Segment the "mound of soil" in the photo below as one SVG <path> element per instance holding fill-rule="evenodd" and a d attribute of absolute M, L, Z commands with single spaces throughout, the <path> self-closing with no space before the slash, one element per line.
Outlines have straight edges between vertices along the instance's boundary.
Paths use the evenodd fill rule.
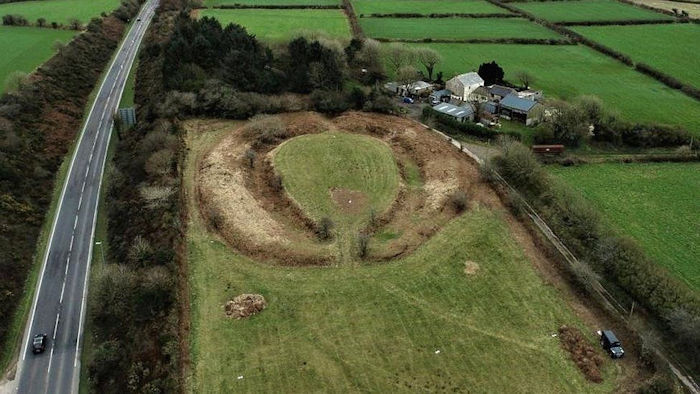
<path fill-rule="evenodd" d="M 559 328 L 559 337 L 563 348 L 570 353 L 571 358 L 583 373 L 587 380 L 597 383 L 603 382 L 600 369 L 604 360 L 597 352 L 595 348 L 589 343 L 578 329 L 564 325 Z"/>
<path fill-rule="evenodd" d="M 237 296 L 232 300 L 228 301 L 225 305 L 225 312 L 227 317 L 238 319 L 246 318 L 252 315 L 254 315 L 264 310 L 267 305 L 265 298 L 261 295 L 257 294 L 242 294 Z"/>
<path fill-rule="evenodd" d="M 479 265 L 475 262 L 471 261 L 466 261 L 465 264 L 464 272 L 467 276 L 471 276 L 476 274 L 477 273 L 479 269 Z"/>
<path fill-rule="evenodd" d="M 365 193 L 358 191 L 340 188 L 335 188 L 330 190 L 331 198 L 339 209 L 343 212 L 353 214 L 361 213 L 367 205 L 368 199 Z"/>

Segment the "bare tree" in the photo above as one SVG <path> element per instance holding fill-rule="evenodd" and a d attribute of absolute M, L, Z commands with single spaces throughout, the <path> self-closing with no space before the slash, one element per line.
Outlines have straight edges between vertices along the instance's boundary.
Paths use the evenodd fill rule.
<path fill-rule="evenodd" d="M 403 66 L 397 70 L 397 80 L 406 93 L 410 93 L 409 89 L 411 84 L 415 82 L 419 77 L 418 71 L 412 65 Z"/>
<path fill-rule="evenodd" d="M 394 72 L 398 73 L 399 69 L 405 66 L 411 65 L 415 59 L 415 52 L 410 48 L 404 44 L 400 43 L 391 43 L 386 47 L 385 52 L 387 58 Z"/>
<path fill-rule="evenodd" d="M 515 75 L 519 82 L 523 85 L 525 89 L 528 89 L 531 83 L 533 83 L 535 79 L 532 74 L 526 71 L 517 71 Z"/>
<path fill-rule="evenodd" d="M 432 77 L 435 65 L 441 62 L 442 58 L 440 54 L 436 51 L 434 49 L 425 47 L 426 48 L 418 48 L 416 51 L 416 56 L 418 60 L 425 68 L 428 74 L 428 78 L 432 81 Z"/>

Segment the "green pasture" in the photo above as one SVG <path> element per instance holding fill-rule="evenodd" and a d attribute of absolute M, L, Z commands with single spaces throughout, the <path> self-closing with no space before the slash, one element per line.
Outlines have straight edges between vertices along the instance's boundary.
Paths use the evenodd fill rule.
<path fill-rule="evenodd" d="M 457 74 L 463 73 L 478 69 L 480 64 L 494 60 L 505 69 L 505 78 L 517 84 L 514 73 L 521 70 L 527 71 L 535 77 L 533 87 L 544 90 L 545 96 L 569 99 L 582 95 L 595 95 L 601 98 L 610 109 L 619 112 L 623 118 L 633 121 L 663 123 L 683 126 L 695 135 L 700 136 L 700 106 L 697 101 L 674 89 L 667 87 L 661 83 L 595 51 L 584 46 L 560 45 L 463 44 L 437 44 L 410 44 L 419 47 L 430 47 L 442 54 L 443 62 L 437 65 L 436 71 L 442 71 L 446 80 Z"/>
<path fill-rule="evenodd" d="M 199 17 L 209 16 L 218 19 L 223 26 L 233 23 L 245 26 L 249 33 L 254 34 L 260 39 L 270 41 L 286 41 L 296 33 L 302 31 L 325 32 L 329 37 L 350 39 L 351 35 L 349 24 L 342 10 L 324 10 L 290 9 L 286 10 L 274 9 L 208 9 L 199 11 Z"/>
<path fill-rule="evenodd" d="M 422 39 L 426 38 L 439 39 L 474 39 L 497 38 L 536 38 L 540 39 L 561 38 L 558 34 L 544 27 L 521 18 L 359 18 L 360 25 L 367 36 L 376 38 L 411 39 Z"/>
<path fill-rule="evenodd" d="M 531 13 L 540 18 L 553 22 L 571 22 L 621 20 L 671 19 L 672 17 L 667 15 L 644 9 L 612 0 L 580 0 L 576 1 L 538 1 L 513 4 L 518 8 Z"/>
<path fill-rule="evenodd" d="M 18 27 L 0 26 L 0 53 L 3 53 L 0 57 L 0 93 L 4 92 L 6 88 L 6 81 L 10 74 L 16 71 L 21 71 L 26 73 L 30 73 L 56 53 L 53 47 L 54 42 L 59 41 L 63 43 L 69 42 L 76 33 L 74 31 L 46 29 L 42 28 L 26 27 Z"/>
<path fill-rule="evenodd" d="M 103 11 L 108 13 L 117 8 L 120 4 L 119 0 L 35 0 L 0 4 L 0 16 L 8 14 L 21 15 L 28 19 L 29 23 L 35 23 L 38 18 L 45 18 L 48 23 L 55 22 L 63 24 L 67 24 L 71 19 L 75 18 L 79 20 L 83 23 L 89 22 L 91 18 L 100 16 Z"/>
<path fill-rule="evenodd" d="M 658 24 L 651 25 L 574 27 L 573 30 L 593 40 L 627 55 L 637 62 L 645 63 L 686 83 L 700 87 L 700 56 L 696 53 L 689 53 L 689 49 L 695 47 L 700 51 L 700 26 L 696 24 Z"/>
<path fill-rule="evenodd" d="M 635 239 L 650 257 L 696 289 L 700 289 L 700 224 L 698 220 L 700 216 L 700 163 L 644 163 L 642 164 L 596 164 L 571 167 L 550 167 L 550 171 L 581 193 L 600 208 L 606 218 L 622 233 Z"/>
<path fill-rule="evenodd" d="M 340 5 L 340 0 L 204 0 L 204 5 L 207 7 L 221 6 L 223 5 L 232 6 L 236 4 L 247 5 Z"/>
<path fill-rule="evenodd" d="M 512 237 L 500 214 L 478 206 L 453 221 L 411 256 L 395 262 L 367 265 L 344 265 L 332 268 L 282 267 L 249 259 L 238 254 L 208 232 L 194 201 L 190 199 L 187 239 L 191 310 L 191 345 L 192 369 L 188 390 L 195 392 L 453 392 L 511 392 L 515 386 L 522 392 L 552 393 L 571 392 L 612 392 L 617 385 L 622 369 L 607 358 L 603 367 L 604 383 L 587 383 L 553 334 L 561 324 L 579 326 L 593 343 L 594 327 L 585 327 L 564 302 L 555 287 L 544 283 Z M 269 305 L 262 313 L 245 320 L 233 320 L 224 316 L 224 302 L 242 293 L 262 293 Z M 187 137 L 190 152 L 185 167 L 185 184 L 191 197 L 198 150 L 203 149 L 218 136 L 207 132 Z M 475 261 L 480 267 L 471 277 L 464 274 L 465 261 Z"/>
<path fill-rule="evenodd" d="M 387 209 L 396 196 L 400 179 L 397 165 L 390 148 L 381 141 L 370 137 L 345 133 L 325 133 L 299 136 L 283 143 L 279 148 L 275 156 L 275 167 L 283 177 L 285 190 L 315 221 L 327 216 L 337 222 L 352 222 L 365 221 L 371 208 L 380 213 Z M 344 189 L 361 192 L 367 197 L 368 202 L 363 212 L 350 214 L 340 211 L 330 196 L 330 189 Z"/>
<path fill-rule="evenodd" d="M 438 1 L 430 0 L 355 0 L 351 2 L 358 17 L 363 14 L 367 16 L 374 13 L 379 14 L 402 13 L 430 14 L 435 13 L 469 13 L 473 14 L 494 13 L 509 13 L 509 11 L 482 0 L 442 0 Z"/>

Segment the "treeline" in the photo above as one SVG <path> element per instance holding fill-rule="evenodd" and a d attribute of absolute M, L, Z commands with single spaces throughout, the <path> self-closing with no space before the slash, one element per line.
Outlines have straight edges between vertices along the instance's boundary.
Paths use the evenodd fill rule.
<path fill-rule="evenodd" d="M 488 163 L 485 172 L 487 179 L 493 179 L 491 169 L 496 170 L 514 187 L 519 190 L 557 235 L 578 258 L 592 269 L 594 273 L 578 272 L 576 277 L 584 287 L 589 286 L 592 275 L 616 286 L 618 292 L 623 292 L 652 313 L 660 323 L 664 324 L 672 342 L 680 346 L 682 352 L 696 366 L 700 366 L 700 298 L 698 294 L 647 257 L 638 245 L 631 239 L 614 233 L 608 229 L 599 213 L 579 194 L 549 176 L 528 148 L 518 143 L 512 142 L 503 144 L 503 153 Z M 516 213 L 520 212 L 518 203 L 514 199 L 512 206 Z"/>
<path fill-rule="evenodd" d="M 242 4 L 236 4 L 230 5 L 225 4 L 221 5 L 218 5 L 211 7 L 217 9 L 340 9 L 343 7 L 340 5 L 308 5 L 310 4 L 302 5 L 282 5 Z"/>
<path fill-rule="evenodd" d="M 381 38 L 374 38 L 374 39 L 381 42 L 393 42 L 416 43 L 465 43 L 488 44 L 508 44 L 531 45 L 577 45 L 569 39 L 560 39 L 552 38 L 548 39 L 526 38 L 482 38 L 460 39 L 436 39 L 432 38 L 410 39 L 388 38 Z"/>
<path fill-rule="evenodd" d="M 15 341 L 21 333 L 15 332 L 8 338 L 8 330 L 20 299 L 26 289 L 27 277 L 36 254 L 43 255 L 43 250 L 37 250 L 39 234 L 51 201 L 57 171 L 76 135 L 79 130 L 88 98 L 124 32 L 124 22 L 113 16 L 92 20 L 85 33 L 79 35 L 27 79 L 20 81 L 13 91 L 0 97 L 0 242 L 3 246 L 0 251 L 0 317 L 0 342 Z"/>
<path fill-rule="evenodd" d="M 428 14 L 414 13 L 373 13 L 366 16 L 364 14 L 360 14 L 360 18 L 370 17 L 375 18 L 518 18 L 521 16 L 510 13 L 432 13 Z"/>
<path fill-rule="evenodd" d="M 275 113 L 313 108 L 323 112 L 336 113 L 348 108 L 377 110 L 383 112 L 392 112 L 395 108 L 375 84 L 386 78 L 381 61 L 381 46 L 376 41 L 353 39 L 346 47 L 337 41 L 325 38 L 311 39 L 299 37 L 280 47 L 274 52 L 239 25 L 221 26 L 217 20 L 210 18 L 194 20 L 185 15 L 177 17 L 172 38 L 161 47 L 152 49 L 163 52 L 162 73 L 165 87 L 169 92 L 158 109 L 159 115 L 167 117 L 171 114 L 204 115 L 243 119 L 258 113 Z M 308 97 L 299 96 L 314 93 Z M 354 84 L 347 84 L 350 79 Z"/>
<path fill-rule="evenodd" d="M 623 26 L 630 25 L 661 24 L 686 23 L 689 21 L 685 20 L 665 19 L 648 19 L 644 20 L 634 19 L 628 20 L 608 20 L 586 21 L 557 22 L 558 25 L 563 26 L 610 26 L 619 25 Z"/>
<path fill-rule="evenodd" d="M 180 163 L 183 153 L 177 120 L 155 119 L 154 107 L 164 95 L 162 72 L 163 53 L 154 49 L 164 44 L 172 31 L 177 13 L 183 6 L 176 0 L 163 0 L 145 37 L 136 72 L 136 105 L 139 122 L 138 127 L 127 130 L 118 129 L 119 140 L 114 155 L 105 172 L 108 207 L 108 235 L 107 264 L 99 268 L 89 302 L 90 334 L 95 345 L 88 367 L 88 377 L 91 391 L 102 393 L 123 393 L 128 392 L 167 393 L 180 391 L 179 367 L 181 351 L 179 325 L 178 283 L 184 223 L 180 216 Z"/>
<path fill-rule="evenodd" d="M 594 141 L 610 143 L 617 146 L 626 146 L 646 148 L 661 147 L 672 147 L 691 144 L 691 136 L 687 131 L 679 127 L 654 124 L 644 124 L 628 121 L 621 118 L 615 113 L 610 112 L 601 100 L 594 96 L 581 96 L 569 102 L 558 100 L 549 100 L 545 102 L 549 115 L 544 117 L 544 121 L 537 126 L 534 133 L 534 139 L 536 143 L 560 143 L 572 147 L 578 146 L 590 137 Z"/>

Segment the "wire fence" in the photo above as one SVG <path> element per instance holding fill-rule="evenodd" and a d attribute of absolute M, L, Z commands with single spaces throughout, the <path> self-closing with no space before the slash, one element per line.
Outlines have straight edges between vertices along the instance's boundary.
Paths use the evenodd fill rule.
<path fill-rule="evenodd" d="M 501 175 L 494 171 L 495 180 L 508 190 L 510 194 L 522 207 L 535 226 L 562 258 L 571 272 L 585 272 L 589 267 L 577 258 L 540 216 L 537 212 L 518 190 L 511 186 Z M 643 330 L 635 330 L 646 347 L 653 352 L 661 360 L 667 364 L 670 370 L 689 391 L 694 394 L 700 394 L 700 387 L 691 374 L 692 369 L 683 364 L 678 358 L 674 356 L 674 352 L 658 340 L 662 336 L 657 334 L 658 329 L 646 323 Z M 598 300 L 601 304 L 629 326 L 631 322 L 632 310 L 628 310 L 623 303 L 614 297 L 596 277 L 589 276 L 584 279 L 590 291 Z M 440 131 L 421 123 L 423 127 L 440 135 L 481 166 L 485 164 L 484 160 L 465 147 L 458 141 Z"/>

